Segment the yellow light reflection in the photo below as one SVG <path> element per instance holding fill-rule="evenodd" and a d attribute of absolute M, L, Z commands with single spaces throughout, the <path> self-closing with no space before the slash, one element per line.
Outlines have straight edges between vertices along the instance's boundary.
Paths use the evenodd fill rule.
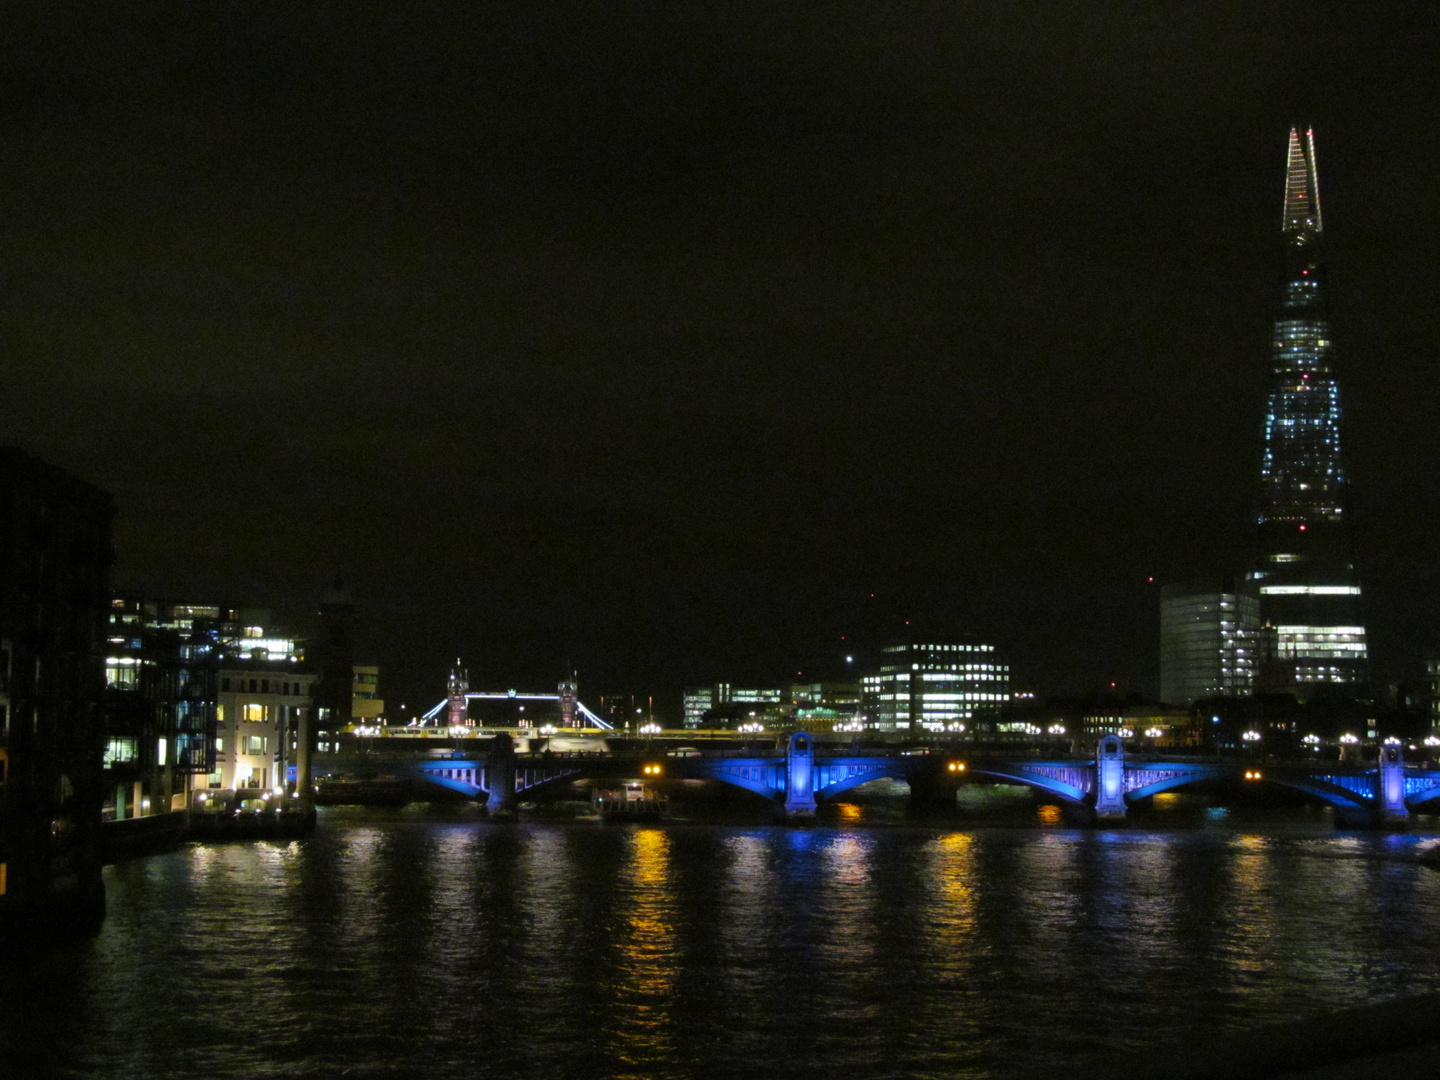
<path fill-rule="evenodd" d="M 822 849 L 823 879 L 828 885 L 817 900 L 823 913 L 821 924 L 825 929 L 819 948 L 827 969 L 836 973 L 839 978 L 856 977 L 874 970 L 876 964 L 877 936 L 877 903 L 872 875 L 873 835 L 860 831 L 837 833 Z"/>
<path fill-rule="evenodd" d="M 1062 819 L 1062 812 L 1059 806 L 1052 804 L 1046 804 L 1040 806 L 1037 811 L 1039 819 L 1043 824 L 1052 825 L 1061 823 Z"/>
<path fill-rule="evenodd" d="M 935 929 L 940 938 L 952 938 L 946 944 L 959 950 L 965 943 L 962 939 L 974 933 L 975 924 L 973 882 L 975 876 L 973 836 L 967 833 L 954 833 L 943 837 L 937 843 L 932 868 L 938 882 L 943 907 L 937 914 Z"/>
<path fill-rule="evenodd" d="M 677 975 L 674 918 L 675 899 L 669 880 L 670 838 L 663 829 L 637 829 L 632 835 L 631 858 L 623 876 L 629 900 L 626 924 L 618 946 L 618 997 L 624 1006 L 612 1030 L 614 1056 L 625 1068 L 617 1077 L 648 1077 L 674 1063 L 675 1047 L 670 1015 L 671 999 Z"/>
<path fill-rule="evenodd" d="M 1276 960 L 1274 949 L 1277 939 L 1277 915 L 1273 902 L 1275 883 L 1272 879 L 1274 870 L 1270 846 L 1265 837 L 1257 835 L 1239 835 L 1230 842 L 1234 853 L 1232 864 L 1232 937 L 1235 945 L 1228 950 L 1234 969 L 1252 975 L 1258 975 L 1273 970 Z"/>
<path fill-rule="evenodd" d="M 927 876 L 933 884 L 919 916 L 923 921 L 925 938 L 931 943 L 914 976 L 926 986 L 965 986 L 974 982 L 976 960 L 986 952 L 977 942 L 975 840 L 972 834 L 959 832 L 941 836 L 929 848 Z M 980 1010 L 967 1009 L 956 1014 L 954 1000 L 938 995 L 924 999 L 914 1020 L 923 1030 L 944 1028 L 960 1039 L 979 1038 Z"/>
<path fill-rule="evenodd" d="M 837 803 L 836 808 L 839 824 L 859 824 L 863 818 L 863 810 L 859 805 L 847 803 Z"/>

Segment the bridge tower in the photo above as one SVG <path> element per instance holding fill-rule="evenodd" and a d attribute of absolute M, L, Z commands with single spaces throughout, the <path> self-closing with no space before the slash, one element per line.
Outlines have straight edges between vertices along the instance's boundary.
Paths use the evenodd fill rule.
<path fill-rule="evenodd" d="M 817 806 L 813 784 L 813 772 L 814 742 L 809 732 L 797 731 L 791 735 L 786 748 L 785 776 L 786 784 L 784 812 L 787 819 L 814 817 Z"/>
<path fill-rule="evenodd" d="M 558 697 L 561 716 L 561 728 L 573 728 L 579 726 L 576 721 L 576 704 L 578 697 L 578 686 L 577 675 L 573 670 L 571 676 L 561 681 L 558 686 Z"/>
<path fill-rule="evenodd" d="M 473 726 L 473 722 L 468 717 L 466 703 L 466 695 L 468 691 L 468 674 L 457 657 L 456 664 L 449 677 L 447 684 L 447 723 L 450 728 Z"/>
<path fill-rule="evenodd" d="M 1116 734 L 1107 734 L 1100 739 L 1096 753 L 1096 793 L 1095 812 L 1100 819 L 1125 819 L 1127 807 L 1124 796 L 1125 753 L 1122 740 Z"/>
<path fill-rule="evenodd" d="M 1404 769 L 1402 748 L 1397 745 L 1384 745 L 1379 755 L 1377 781 L 1378 785 L 1377 798 L 1380 808 L 1382 820 L 1387 824 L 1400 824 L 1408 821 L 1409 811 L 1405 801 Z"/>

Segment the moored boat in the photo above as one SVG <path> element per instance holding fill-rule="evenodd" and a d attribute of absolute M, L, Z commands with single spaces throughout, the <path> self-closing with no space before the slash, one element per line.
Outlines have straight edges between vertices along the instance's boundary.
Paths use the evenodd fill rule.
<path fill-rule="evenodd" d="M 592 805 L 602 823 L 642 822 L 663 820 L 667 806 L 666 798 L 639 782 L 627 782 L 623 787 L 612 789 L 596 789 L 592 794 Z"/>

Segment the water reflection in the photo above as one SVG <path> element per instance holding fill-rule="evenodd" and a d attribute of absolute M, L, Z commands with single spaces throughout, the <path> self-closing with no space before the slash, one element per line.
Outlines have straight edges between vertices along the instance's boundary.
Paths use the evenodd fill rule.
<path fill-rule="evenodd" d="M 629 859 L 620 880 L 627 902 L 625 920 L 617 947 L 618 960 L 614 992 L 617 1007 L 611 1041 L 611 1053 L 619 1065 L 617 1077 L 648 1077 L 674 1066 L 675 1048 L 670 1012 L 672 994 L 676 980 L 674 906 L 669 877 L 670 837 L 662 828 L 639 828 L 630 833 Z"/>
<path fill-rule="evenodd" d="M 1274 942 L 1277 913 L 1272 902 L 1272 892 L 1269 877 L 1273 862 L 1265 838 L 1257 835 L 1240 835 L 1231 840 L 1233 856 L 1230 861 L 1231 893 L 1226 920 L 1228 935 L 1225 957 L 1233 973 L 1232 977 L 1237 984 L 1244 985 L 1251 978 L 1267 970 L 1275 961 Z"/>
<path fill-rule="evenodd" d="M 1440 989 L 1440 874 L 1408 859 L 1415 838 L 1201 829 L 1182 832 L 918 828 L 551 827 L 363 814 L 330 818 L 306 841 L 199 847 L 107 870 L 112 913 L 97 941 L 37 968 L 0 970 L 0 1074 L 79 1073 L 108 1076 L 309 1077 L 340 1075 L 431 1078 L 612 1076 L 915 1075 L 997 1077 L 1062 1071 L 1080 1058 L 1149 1043 L 1160 1033 L 1197 1034 L 1317 1013 L 1390 994 Z"/>
<path fill-rule="evenodd" d="M 816 900 L 821 914 L 817 951 L 825 966 L 833 970 L 837 979 L 853 978 L 871 967 L 878 943 L 873 932 L 876 899 L 871 880 L 870 847 L 871 837 L 867 834 L 846 832 L 832 835 L 819 851 L 821 873 Z"/>

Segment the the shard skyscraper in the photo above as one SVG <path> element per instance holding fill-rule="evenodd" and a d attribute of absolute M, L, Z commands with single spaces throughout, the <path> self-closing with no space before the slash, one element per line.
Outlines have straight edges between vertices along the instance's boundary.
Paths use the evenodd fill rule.
<path fill-rule="evenodd" d="M 1318 189 L 1313 131 L 1290 131 L 1282 226 L 1286 262 L 1281 307 L 1274 325 L 1271 386 L 1265 423 L 1259 527 L 1259 561 L 1252 576 L 1258 589 L 1263 633 L 1259 689 L 1293 690 L 1304 699 L 1327 683 L 1359 689 L 1367 683 L 1367 650 L 1360 585 L 1352 557 L 1346 475 L 1343 462 L 1340 394 L 1334 372 L 1323 254 L 1323 227 Z"/>

